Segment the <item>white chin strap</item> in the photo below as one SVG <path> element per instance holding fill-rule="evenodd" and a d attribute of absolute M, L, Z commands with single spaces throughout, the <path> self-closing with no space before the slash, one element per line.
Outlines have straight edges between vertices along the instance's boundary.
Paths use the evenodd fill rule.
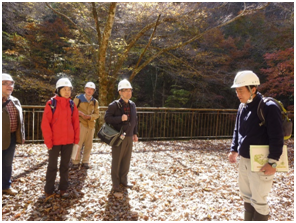
<path fill-rule="evenodd" d="M 253 94 L 251 89 L 249 85 L 248 88 L 251 94 L 250 97 L 246 103 L 247 104 L 252 102 L 253 100 Z"/>

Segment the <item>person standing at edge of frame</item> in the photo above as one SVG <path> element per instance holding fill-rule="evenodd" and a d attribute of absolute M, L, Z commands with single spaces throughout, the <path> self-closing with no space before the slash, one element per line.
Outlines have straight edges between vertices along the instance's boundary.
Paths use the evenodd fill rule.
<path fill-rule="evenodd" d="M 46 183 L 44 189 L 46 198 L 53 195 L 55 189 L 54 187 L 57 171 L 58 157 L 61 152 L 60 167 L 59 169 L 60 173 L 60 182 L 59 184 L 60 196 L 65 197 L 69 197 L 69 193 L 67 192 L 68 184 L 69 161 L 70 161 L 73 145 L 79 143 L 79 135 L 80 129 L 78 111 L 73 101 L 70 99 L 72 90 L 72 84 L 68 78 L 60 78 L 56 84 L 56 95 L 47 102 L 44 111 L 42 119 L 41 127 L 45 143 L 48 149 L 49 158 L 48 161 L 48 165 L 46 175 Z"/>
<path fill-rule="evenodd" d="M 79 95 L 74 98 L 74 102 L 77 107 L 79 112 L 80 130 L 80 139 L 79 144 L 77 151 L 73 150 L 72 155 L 75 159 L 72 158 L 72 162 L 73 164 L 72 169 L 78 169 L 79 167 L 81 157 L 80 156 L 80 151 L 84 143 L 84 150 L 83 154 L 82 167 L 88 169 L 90 168 L 89 163 L 90 156 L 91 150 L 93 146 L 93 140 L 95 128 L 95 123 L 97 118 L 99 118 L 99 111 L 98 102 L 93 96 L 96 89 L 94 82 L 87 82 L 84 89 L 85 93 Z"/>
<path fill-rule="evenodd" d="M 14 89 L 14 81 L 10 75 L 2 72 L 2 192 L 10 195 L 15 195 L 19 192 L 11 187 L 12 165 L 15 151 L 16 143 L 23 144 L 25 141 L 25 131 L 22 110 L 19 100 L 11 95 Z"/>
<path fill-rule="evenodd" d="M 269 216 L 269 207 L 267 203 L 267 197 L 269 192 L 271 191 L 274 175 L 276 171 L 276 161 L 278 161 L 282 153 L 284 135 L 282 131 L 282 122 L 281 113 L 277 106 L 274 102 L 267 103 L 263 111 L 266 119 L 266 125 L 259 126 L 260 121 L 261 122 L 257 114 L 257 108 L 262 96 L 257 90 L 257 86 L 261 84 L 256 74 L 249 70 L 245 70 L 237 73 L 231 88 L 235 88 L 237 96 L 241 103 L 237 113 L 236 122 L 231 147 L 231 151 L 228 155 L 229 160 L 232 164 L 236 162 L 238 155 L 240 155 L 239 168 L 239 176 L 238 181 L 240 192 L 243 198 L 245 211 L 244 216 L 244 221 L 267 221 Z M 261 168 L 259 172 L 251 172 L 250 153 L 250 145 L 269 145 L 269 149 L 268 162 Z"/>
<path fill-rule="evenodd" d="M 137 116 L 136 107 L 135 103 L 130 100 L 132 96 L 132 86 L 128 80 L 124 79 L 118 83 L 118 91 L 120 95 L 119 101 L 120 105 L 117 104 L 117 100 L 110 103 L 104 117 L 106 123 L 111 124 L 118 132 L 123 126 L 123 130 L 126 134 L 126 135 L 120 146 L 112 146 L 112 161 L 111 176 L 113 185 L 112 190 L 116 192 L 121 192 L 120 184 L 124 187 L 132 189 L 133 185 L 129 183 L 127 177 L 129 170 L 132 151 L 133 143 L 138 141 L 137 130 Z"/>

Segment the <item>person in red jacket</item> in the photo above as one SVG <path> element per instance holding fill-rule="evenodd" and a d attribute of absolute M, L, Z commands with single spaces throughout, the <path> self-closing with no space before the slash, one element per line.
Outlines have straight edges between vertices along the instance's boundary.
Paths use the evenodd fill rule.
<path fill-rule="evenodd" d="M 59 155 L 61 152 L 60 169 L 60 185 L 59 183 L 60 196 L 67 196 L 69 164 L 73 146 L 73 144 L 78 144 L 80 131 L 78 109 L 70 98 L 71 97 L 72 85 L 68 78 L 60 78 L 56 84 L 56 95 L 47 102 L 44 110 L 41 127 L 45 143 L 49 151 L 49 158 L 46 176 L 45 193 L 46 197 L 51 196 L 54 192 L 55 188 L 54 187 L 57 171 L 57 163 Z"/>

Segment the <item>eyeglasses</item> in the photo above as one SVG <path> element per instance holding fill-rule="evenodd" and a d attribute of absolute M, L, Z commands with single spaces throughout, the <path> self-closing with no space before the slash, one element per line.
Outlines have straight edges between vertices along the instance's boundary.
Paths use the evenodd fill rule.
<path fill-rule="evenodd" d="M 14 82 L 2 82 L 2 85 L 5 86 L 12 86 L 13 87 L 14 86 Z"/>
<path fill-rule="evenodd" d="M 131 89 L 123 89 L 120 91 L 125 92 L 133 92 L 133 90 Z"/>

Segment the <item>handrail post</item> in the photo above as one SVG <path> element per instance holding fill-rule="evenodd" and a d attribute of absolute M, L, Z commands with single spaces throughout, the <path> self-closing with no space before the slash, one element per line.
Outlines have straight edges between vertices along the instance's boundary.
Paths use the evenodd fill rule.
<path fill-rule="evenodd" d="M 35 128 L 35 108 L 33 108 L 33 115 L 32 113 L 33 120 L 32 133 L 32 140 L 34 144 L 34 140 Z"/>
<path fill-rule="evenodd" d="M 167 111 L 165 111 L 164 120 L 164 132 L 163 130 L 164 134 L 163 137 L 167 136 L 166 135 L 165 133 L 166 129 L 166 119 Z"/>
<path fill-rule="evenodd" d="M 191 124 L 191 128 L 190 137 L 192 140 L 193 130 L 193 126 L 194 124 L 193 123 L 194 111 L 192 111 Z"/>
<path fill-rule="evenodd" d="M 218 126 L 219 122 L 218 124 L 219 120 L 219 114 L 220 110 L 219 112 L 218 110 L 217 115 L 216 127 L 216 131 L 215 136 L 219 135 L 218 134 Z"/>

